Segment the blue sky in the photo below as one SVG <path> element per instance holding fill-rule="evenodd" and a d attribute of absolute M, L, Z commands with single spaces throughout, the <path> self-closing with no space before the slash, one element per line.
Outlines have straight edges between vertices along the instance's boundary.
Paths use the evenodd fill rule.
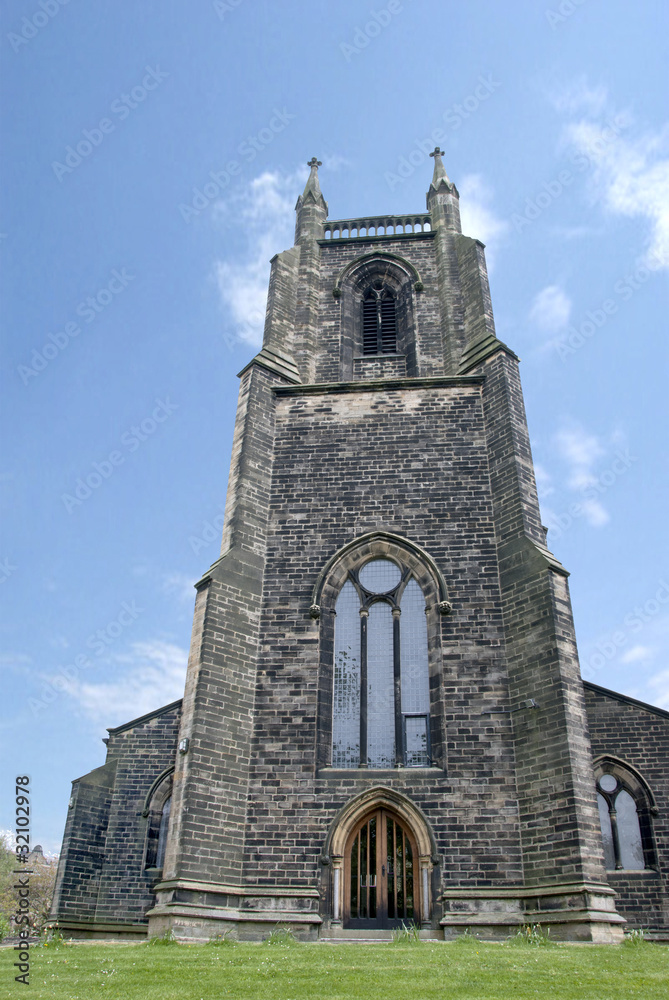
<path fill-rule="evenodd" d="M 530 430 L 550 547 L 571 572 L 571 592 L 584 674 L 598 683 L 669 708 L 669 569 L 666 556 L 666 318 L 669 259 L 669 132 L 666 96 L 667 12 L 660 0 L 636 5 L 609 0 L 355 2 L 226 0 L 215 3 L 6 0 L 0 15 L 4 169 L 0 214 L 3 310 L 0 592 L 3 598 L 0 827 L 11 827 L 11 782 L 16 772 L 33 775 L 33 834 L 50 851 L 59 847 L 71 780 L 103 762 L 105 730 L 181 696 L 196 580 L 218 555 L 238 382 L 236 375 L 259 344 L 269 257 L 292 244 L 294 204 L 314 153 L 322 160 L 321 184 L 333 218 L 423 210 L 436 141 L 461 195 L 464 230 L 486 242 L 498 335 L 519 354 Z"/>

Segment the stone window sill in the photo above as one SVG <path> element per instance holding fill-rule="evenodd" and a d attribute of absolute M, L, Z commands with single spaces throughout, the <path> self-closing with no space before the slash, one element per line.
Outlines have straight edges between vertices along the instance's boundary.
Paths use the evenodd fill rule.
<path fill-rule="evenodd" d="M 659 872 L 653 868 L 648 868 L 644 869 L 606 869 L 607 876 L 625 876 L 623 877 L 636 876 L 640 877 L 649 876 L 658 876 Z"/>
<path fill-rule="evenodd" d="M 442 775 L 445 773 L 443 769 L 434 765 L 427 767 L 378 768 L 335 768 L 327 766 L 317 769 L 316 774 L 317 777 L 327 777 L 334 776 L 339 777 L 348 776 L 368 777 L 411 774 L 438 774 Z"/>

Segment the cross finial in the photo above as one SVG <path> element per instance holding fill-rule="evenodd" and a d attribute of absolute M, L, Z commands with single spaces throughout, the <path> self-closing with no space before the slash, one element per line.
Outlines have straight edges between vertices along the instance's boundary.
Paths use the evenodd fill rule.
<path fill-rule="evenodd" d="M 318 167 L 322 165 L 322 161 L 319 161 L 315 156 L 306 164 L 311 168 Z"/>
<path fill-rule="evenodd" d="M 433 152 L 429 153 L 430 157 L 434 157 L 443 155 L 446 151 L 441 150 L 439 146 L 436 146 Z"/>

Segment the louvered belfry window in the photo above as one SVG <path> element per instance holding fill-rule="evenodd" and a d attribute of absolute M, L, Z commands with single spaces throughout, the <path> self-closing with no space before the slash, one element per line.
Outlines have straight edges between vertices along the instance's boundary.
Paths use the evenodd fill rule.
<path fill-rule="evenodd" d="M 363 354 L 368 355 L 396 353 L 397 347 L 396 305 L 393 294 L 387 289 L 370 288 L 363 299 Z"/>

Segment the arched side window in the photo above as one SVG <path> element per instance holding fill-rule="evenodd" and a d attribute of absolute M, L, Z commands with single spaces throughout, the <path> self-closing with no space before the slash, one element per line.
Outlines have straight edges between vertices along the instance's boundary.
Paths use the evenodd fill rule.
<path fill-rule="evenodd" d="M 425 598 L 410 569 L 385 558 L 372 558 L 358 569 L 350 570 L 335 604 L 332 734 L 332 766 L 341 768 L 364 767 L 429 766 L 431 762 L 428 645 Z"/>
<path fill-rule="evenodd" d="M 169 772 L 160 776 L 154 784 L 148 795 L 143 815 L 147 820 L 145 858 L 145 869 L 162 869 L 164 862 L 169 823 L 173 778 L 173 767 Z"/>
<path fill-rule="evenodd" d="M 171 795 L 166 799 L 161 812 L 161 818 L 158 835 L 156 863 L 156 867 L 162 868 L 164 862 L 170 813 L 171 809 Z"/>
<path fill-rule="evenodd" d="M 377 280 L 365 293 L 362 304 L 362 354 L 367 355 L 388 354 L 397 352 L 397 323 L 395 298 L 391 290 L 383 285 L 382 280 Z"/>
<path fill-rule="evenodd" d="M 605 858 L 606 870 L 642 870 L 655 867 L 655 853 L 653 843 L 651 819 L 652 806 L 645 788 L 639 776 L 614 758 L 603 758 L 596 767 L 597 797 Z"/>

